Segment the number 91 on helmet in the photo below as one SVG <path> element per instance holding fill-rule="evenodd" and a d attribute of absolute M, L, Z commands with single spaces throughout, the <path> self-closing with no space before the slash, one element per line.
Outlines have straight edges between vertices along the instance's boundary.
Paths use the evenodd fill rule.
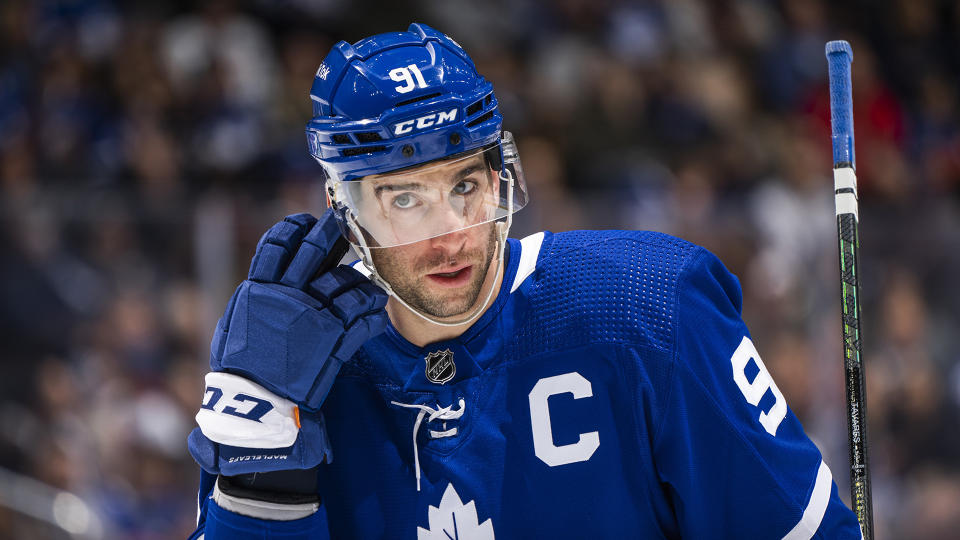
<path fill-rule="evenodd" d="M 527 190 L 517 150 L 510 132 L 501 131 L 502 119 L 492 84 L 482 77 L 465 51 L 451 38 L 423 24 L 411 24 L 408 31 L 376 35 L 351 45 L 340 41 L 318 67 L 311 93 L 313 116 L 305 128 L 309 151 L 324 169 L 328 196 L 346 238 L 365 249 L 401 246 L 492 222 L 502 223 L 498 227 L 504 239 L 513 213 L 527 204 Z"/>

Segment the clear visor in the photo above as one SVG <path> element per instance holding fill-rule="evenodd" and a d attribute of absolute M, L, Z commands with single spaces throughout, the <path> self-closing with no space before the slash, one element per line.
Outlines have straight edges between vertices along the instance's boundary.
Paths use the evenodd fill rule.
<path fill-rule="evenodd" d="M 358 243 L 357 234 L 363 234 L 366 245 L 372 248 L 392 247 L 421 241 L 503 219 L 527 204 L 526 186 L 517 151 L 510 133 L 504 132 L 500 142 L 444 160 L 383 174 L 371 175 L 352 181 L 333 181 L 335 204 L 346 219 L 344 235 L 353 243 Z"/>

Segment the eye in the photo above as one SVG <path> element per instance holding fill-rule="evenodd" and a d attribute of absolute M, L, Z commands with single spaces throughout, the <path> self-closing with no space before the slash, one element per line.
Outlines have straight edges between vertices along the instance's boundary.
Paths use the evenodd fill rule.
<path fill-rule="evenodd" d="M 452 193 L 459 195 L 466 195 L 474 191 L 477 187 L 477 183 L 473 181 L 459 181 L 452 189 Z"/>
<path fill-rule="evenodd" d="M 412 194 L 408 193 L 402 193 L 393 198 L 392 203 L 393 206 L 400 209 L 406 209 L 413 208 L 418 202 L 416 198 Z"/>

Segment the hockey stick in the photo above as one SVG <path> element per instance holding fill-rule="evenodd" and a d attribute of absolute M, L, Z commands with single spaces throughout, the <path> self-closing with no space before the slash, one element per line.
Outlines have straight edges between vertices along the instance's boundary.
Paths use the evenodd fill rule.
<path fill-rule="evenodd" d="M 839 258 L 841 278 L 843 343 L 846 387 L 847 421 L 850 448 L 851 502 L 860 524 L 864 539 L 873 540 L 872 502 L 867 443 L 865 380 L 862 351 L 859 257 L 858 206 L 855 165 L 851 78 L 852 49 L 847 41 L 829 41 L 825 48 L 829 71 L 830 100 L 836 211 L 839 241 Z"/>

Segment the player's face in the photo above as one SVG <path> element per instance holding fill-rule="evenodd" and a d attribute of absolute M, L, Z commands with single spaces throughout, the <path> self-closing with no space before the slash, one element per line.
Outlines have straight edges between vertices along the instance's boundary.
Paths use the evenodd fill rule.
<path fill-rule="evenodd" d="M 363 223 L 366 230 L 377 226 L 381 231 L 371 231 L 375 237 L 389 226 L 389 235 L 424 235 L 421 230 L 451 231 L 424 240 L 393 247 L 374 247 L 371 251 L 373 261 L 380 275 L 389 283 L 397 295 L 416 309 L 438 318 L 452 317 L 468 312 L 478 300 L 497 246 L 494 224 L 489 221 L 487 199 L 495 197 L 496 171 L 491 170 L 481 156 L 432 166 L 421 174 L 414 170 L 404 174 L 364 179 L 366 204 L 376 204 L 381 215 L 394 217 L 389 224 Z"/>

